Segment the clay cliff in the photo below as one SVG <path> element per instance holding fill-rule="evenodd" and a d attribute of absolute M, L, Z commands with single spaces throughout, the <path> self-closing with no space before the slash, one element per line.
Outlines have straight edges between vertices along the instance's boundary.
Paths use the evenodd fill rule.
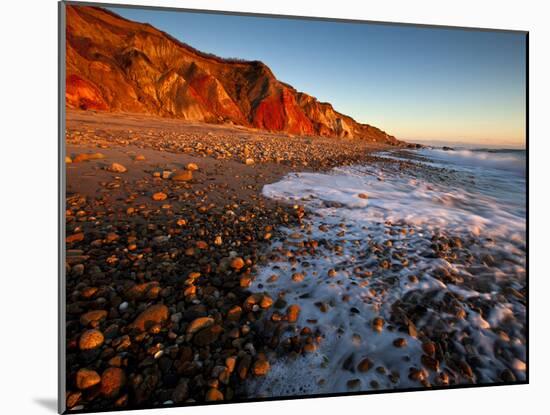
<path fill-rule="evenodd" d="M 400 141 L 373 126 L 359 123 L 350 117 L 336 111 L 331 104 L 322 102 L 276 79 L 271 70 L 263 62 L 220 58 L 200 51 L 147 24 L 132 22 L 102 8 L 68 5 L 67 9 L 66 44 L 66 102 L 67 107 L 103 111 L 141 113 L 211 123 L 227 123 L 300 135 L 354 138 L 399 145 Z"/>

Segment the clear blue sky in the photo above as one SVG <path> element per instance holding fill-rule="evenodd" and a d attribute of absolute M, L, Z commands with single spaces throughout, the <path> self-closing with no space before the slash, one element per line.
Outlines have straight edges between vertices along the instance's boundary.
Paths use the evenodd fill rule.
<path fill-rule="evenodd" d="M 471 31 L 397 26 L 224 15 L 138 9 L 110 8 L 114 12 L 132 20 L 149 23 L 200 50 L 221 56 L 263 61 L 271 68 L 277 78 L 323 101 L 331 102 L 337 110 L 353 117 L 358 121 L 373 124 L 402 139 L 409 140 L 417 139 L 455 141 L 495 145 L 499 144 L 522 145 L 525 141 L 525 35 L 517 33 Z"/>

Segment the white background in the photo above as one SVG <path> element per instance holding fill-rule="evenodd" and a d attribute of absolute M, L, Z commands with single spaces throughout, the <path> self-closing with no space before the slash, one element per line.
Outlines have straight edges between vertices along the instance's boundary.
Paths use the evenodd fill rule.
<path fill-rule="evenodd" d="M 56 404 L 57 364 L 57 5 L 55 0 L 10 0 L 2 3 L 0 66 L 0 167 L 1 171 L 0 286 L 0 412 L 4 414 L 19 413 L 35 414 L 54 413 Z M 477 414 L 485 412 L 503 414 L 542 413 L 550 395 L 549 364 L 550 344 L 548 250 L 548 199 L 549 139 L 548 129 L 549 37 L 548 13 L 543 1 L 463 0 L 450 2 L 438 0 L 367 1 L 349 0 L 270 0 L 192 0 L 126 0 L 136 4 L 314 16 L 530 30 L 530 277 L 531 385 L 522 386 L 289 401 L 165 410 L 161 413 L 212 414 L 222 413 L 229 415 L 245 412 L 267 414 L 304 412 L 331 414 L 343 411 L 420 414 Z"/>

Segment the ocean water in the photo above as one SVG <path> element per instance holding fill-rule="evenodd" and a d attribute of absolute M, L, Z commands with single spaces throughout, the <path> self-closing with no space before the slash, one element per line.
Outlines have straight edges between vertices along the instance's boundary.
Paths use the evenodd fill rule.
<path fill-rule="evenodd" d="M 254 396 L 276 396 L 473 383 L 488 383 L 526 379 L 525 289 L 526 277 L 526 153 L 520 150 L 460 150 L 422 149 L 393 151 L 380 154 L 383 159 L 364 165 L 337 168 L 325 173 L 291 173 L 278 182 L 264 186 L 263 192 L 266 197 L 302 206 L 309 212 L 301 226 L 285 230 L 285 236 L 272 244 L 272 261 L 261 268 L 251 289 L 300 306 L 299 320 L 281 335 L 281 342 L 300 337 L 304 326 L 315 335 L 314 350 L 300 351 L 290 359 L 287 352 L 277 356 L 268 376 L 249 383 L 249 393 Z M 427 343 L 435 346 L 435 354 L 430 353 Z M 303 274 L 303 279 L 292 278 L 297 273 Z"/>

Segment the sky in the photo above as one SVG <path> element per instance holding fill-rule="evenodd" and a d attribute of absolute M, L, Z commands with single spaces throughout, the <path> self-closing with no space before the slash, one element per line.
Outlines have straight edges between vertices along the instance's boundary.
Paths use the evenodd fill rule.
<path fill-rule="evenodd" d="M 525 35 L 521 33 L 432 28 L 364 23 L 349 23 L 140 9 L 110 8 L 116 13 L 132 20 L 149 23 L 197 49 L 226 58 L 232 57 L 261 61 L 268 65 L 278 79 L 325 102 L 331 102 L 335 109 L 361 122 L 377 126 L 400 139 L 467 143 L 496 146 L 525 146 L 526 94 Z"/>

